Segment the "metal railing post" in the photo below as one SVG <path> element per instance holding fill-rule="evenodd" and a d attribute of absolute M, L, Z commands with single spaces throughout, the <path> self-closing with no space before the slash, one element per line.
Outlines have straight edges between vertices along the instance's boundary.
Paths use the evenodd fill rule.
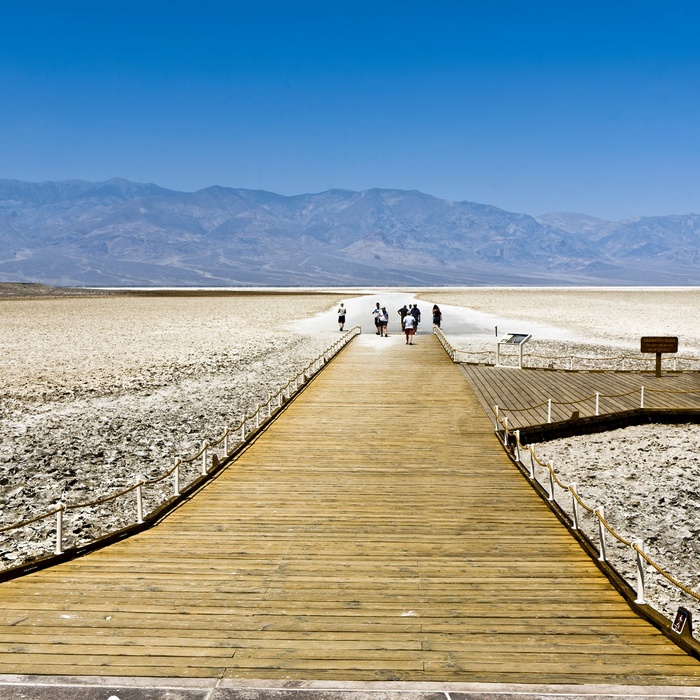
<path fill-rule="evenodd" d="M 551 397 L 548 401 L 547 418 L 547 422 L 550 423 L 552 422 L 551 415 L 552 399 L 551 401 Z"/>
<path fill-rule="evenodd" d="M 140 524 L 144 522 L 143 513 L 143 508 L 142 487 L 143 483 L 140 479 L 136 486 L 136 499 L 137 519 L 137 523 Z"/>
<path fill-rule="evenodd" d="M 598 561 L 607 561 L 605 535 L 605 527 L 602 521 L 604 517 L 604 507 L 601 506 L 594 511 L 598 519 L 599 537 L 599 554 Z"/>
<path fill-rule="evenodd" d="M 548 501 L 554 501 L 554 482 L 553 469 L 553 465 L 550 460 L 547 464 L 549 476 L 549 488 Z"/>
<path fill-rule="evenodd" d="M 521 463 L 520 442 L 520 429 L 514 431 L 515 439 L 515 448 L 516 458 L 517 462 Z"/>
<path fill-rule="evenodd" d="M 644 386 L 641 386 L 640 395 L 640 408 L 643 409 L 644 407 Z"/>
<path fill-rule="evenodd" d="M 575 530 L 579 530 L 579 516 L 577 495 L 576 491 L 577 487 L 577 483 L 572 483 L 569 487 L 572 497 L 573 522 L 572 529 Z"/>
<path fill-rule="evenodd" d="M 62 541 L 63 539 L 63 514 L 65 507 L 63 503 L 58 503 L 58 509 L 56 513 L 56 531 L 55 554 L 58 555 L 63 553 Z"/>
<path fill-rule="evenodd" d="M 535 480 L 535 463 L 534 452 L 532 446 L 528 444 L 528 449 L 530 454 L 529 477 L 531 480 Z"/>
<path fill-rule="evenodd" d="M 647 602 L 645 595 L 645 577 L 644 560 L 639 551 L 644 552 L 644 546 L 642 541 L 636 541 L 637 546 L 635 550 L 637 575 L 637 597 L 635 602 L 639 604 L 646 604 Z"/>
<path fill-rule="evenodd" d="M 599 416 L 599 406 L 600 396 L 599 392 L 596 392 L 595 397 L 595 416 Z"/>
<path fill-rule="evenodd" d="M 207 475 L 207 468 L 208 446 L 205 440 L 202 444 L 202 468 L 201 466 L 202 471 L 202 475 Z"/>

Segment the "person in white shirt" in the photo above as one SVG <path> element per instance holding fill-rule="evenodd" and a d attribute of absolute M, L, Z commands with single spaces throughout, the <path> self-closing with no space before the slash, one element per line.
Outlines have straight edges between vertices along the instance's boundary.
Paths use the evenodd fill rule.
<path fill-rule="evenodd" d="M 380 329 L 380 320 L 379 320 L 381 313 L 381 309 L 380 304 L 378 301 L 375 308 L 372 312 L 374 319 L 376 330 L 376 334 L 379 335 L 381 334 Z"/>
<path fill-rule="evenodd" d="M 414 326 L 415 324 L 415 318 L 411 314 L 407 314 L 404 319 L 404 330 L 406 337 L 406 344 L 413 345 L 413 336 L 415 332 Z"/>

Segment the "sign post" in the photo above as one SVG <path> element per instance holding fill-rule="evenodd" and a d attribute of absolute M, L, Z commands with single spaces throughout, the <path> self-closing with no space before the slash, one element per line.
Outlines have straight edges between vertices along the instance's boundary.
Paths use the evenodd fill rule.
<path fill-rule="evenodd" d="M 501 345 L 517 346 L 519 350 L 519 368 L 522 369 L 523 359 L 523 347 L 526 342 L 530 340 L 532 336 L 528 334 L 509 333 L 497 343 L 496 366 L 500 366 L 500 349 Z"/>
<path fill-rule="evenodd" d="M 678 353 L 678 337 L 664 336 L 645 336 L 641 338 L 641 353 L 656 353 L 656 366 L 655 377 L 661 377 L 661 357 L 662 353 Z"/>

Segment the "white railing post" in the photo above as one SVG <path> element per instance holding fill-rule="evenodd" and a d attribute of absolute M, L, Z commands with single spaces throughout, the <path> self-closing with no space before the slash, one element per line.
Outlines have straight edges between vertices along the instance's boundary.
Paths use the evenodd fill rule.
<path fill-rule="evenodd" d="M 637 548 L 635 548 L 637 576 L 637 597 L 635 602 L 639 604 L 646 604 L 647 602 L 645 595 L 645 577 L 644 560 L 639 551 L 644 552 L 644 545 L 641 540 L 636 542 Z"/>
<path fill-rule="evenodd" d="M 227 458 L 229 455 L 229 431 L 228 427 L 225 427 L 224 440 L 224 453 Z"/>
<path fill-rule="evenodd" d="M 241 442 L 245 442 L 246 432 L 246 424 L 247 416 L 244 414 L 242 418 L 241 425 Z"/>
<path fill-rule="evenodd" d="M 503 441 L 504 447 L 508 447 L 509 440 L 509 436 L 508 417 L 506 416 L 505 415 L 503 423 L 504 427 L 504 436 Z"/>
<path fill-rule="evenodd" d="M 605 534 L 605 528 L 602 521 L 604 517 L 604 507 L 602 505 L 594 511 L 598 519 L 599 537 L 599 554 L 598 561 L 607 561 Z"/>
<path fill-rule="evenodd" d="M 573 522 L 572 529 L 575 530 L 579 530 L 579 516 L 577 495 L 576 491 L 577 487 L 577 483 L 571 483 L 569 487 L 572 497 Z"/>
<path fill-rule="evenodd" d="M 548 424 L 552 422 L 551 417 L 551 412 L 552 402 L 551 398 L 549 399 L 548 400 L 547 419 Z"/>
<path fill-rule="evenodd" d="M 260 405 L 258 404 L 256 408 L 255 416 L 256 418 L 256 429 L 260 427 Z"/>
<path fill-rule="evenodd" d="M 202 462 L 201 471 L 202 475 L 207 475 L 207 464 L 208 450 L 208 446 L 206 442 L 202 442 Z"/>
<path fill-rule="evenodd" d="M 547 464 L 549 476 L 549 488 L 548 501 L 554 501 L 554 483 L 553 468 L 553 464 L 550 460 Z"/>
<path fill-rule="evenodd" d="M 179 475 L 179 467 L 181 462 L 182 461 L 178 460 L 175 465 L 173 472 L 173 484 L 174 496 L 177 497 L 180 495 L 180 491 L 179 482 L 180 482 Z"/>
<path fill-rule="evenodd" d="M 139 480 L 136 486 L 136 499 L 137 519 L 137 523 L 140 524 L 144 522 L 143 513 L 143 508 L 142 487 L 143 483 L 140 476 Z"/>
<path fill-rule="evenodd" d="M 528 449 L 530 454 L 529 477 L 531 480 L 535 480 L 535 464 L 534 451 L 531 445 L 528 445 Z"/>
<path fill-rule="evenodd" d="M 515 439 L 515 448 L 516 458 L 517 462 L 521 463 L 520 444 L 520 429 L 514 431 Z"/>
<path fill-rule="evenodd" d="M 63 503 L 58 503 L 58 509 L 56 513 L 56 531 L 55 554 L 58 555 L 63 553 L 62 541 L 63 539 L 63 514 L 65 507 Z"/>
<path fill-rule="evenodd" d="M 644 407 L 644 386 L 641 386 L 640 393 L 640 408 L 643 409 Z"/>
<path fill-rule="evenodd" d="M 267 415 L 269 419 L 271 416 L 272 396 L 273 395 L 269 394 L 267 402 Z"/>
<path fill-rule="evenodd" d="M 497 432 L 499 430 L 500 426 L 499 406 L 496 404 L 494 407 L 495 419 Z"/>
<path fill-rule="evenodd" d="M 600 396 L 599 392 L 596 392 L 595 397 L 595 416 L 599 416 L 599 406 Z"/>

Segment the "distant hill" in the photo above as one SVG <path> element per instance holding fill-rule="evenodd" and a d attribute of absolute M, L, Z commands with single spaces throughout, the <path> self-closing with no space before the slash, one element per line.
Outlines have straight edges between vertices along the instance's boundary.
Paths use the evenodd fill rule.
<path fill-rule="evenodd" d="M 680 285 L 700 283 L 700 217 L 696 215 L 650 217 L 612 223 L 577 214 L 550 213 L 536 218 L 477 203 L 445 201 L 417 191 L 374 189 L 359 192 L 340 190 L 287 197 L 263 191 L 213 187 L 189 193 L 115 179 L 100 183 L 73 181 L 34 183 L 0 179 L 0 280 L 78 286 L 287 286 L 547 284 L 591 285 L 612 284 Z"/>

